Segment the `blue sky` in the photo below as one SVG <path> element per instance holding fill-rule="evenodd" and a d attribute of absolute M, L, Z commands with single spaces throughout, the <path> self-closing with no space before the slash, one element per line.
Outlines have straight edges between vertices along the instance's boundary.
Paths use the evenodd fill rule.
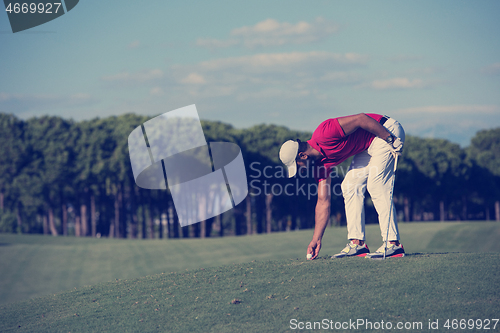
<path fill-rule="evenodd" d="M 6 12 L 0 13 L 0 112 L 11 113 L 23 119 L 49 114 L 77 120 L 121 114 L 130 112 L 153 116 L 195 103 L 201 119 L 218 120 L 243 128 L 262 123 L 283 125 L 293 129 L 312 131 L 324 119 L 362 112 L 386 114 L 400 120 L 408 134 L 425 137 L 446 138 L 466 147 L 477 130 L 500 126 L 500 2 L 491 0 L 479 1 L 235 1 L 110 1 L 82 0 L 73 10 L 57 19 L 26 31 L 12 34 Z"/>

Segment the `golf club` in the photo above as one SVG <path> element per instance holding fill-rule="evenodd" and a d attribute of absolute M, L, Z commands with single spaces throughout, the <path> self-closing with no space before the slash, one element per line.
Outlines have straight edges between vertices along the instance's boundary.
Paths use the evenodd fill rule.
<path fill-rule="evenodd" d="M 394 168 L 394 174 L 392 182 L 390 200 L 390 206 L 389 219 L 387 227 L 386 238 L 385 242 L 384 255 L 383 260 L 385 260 L 386 256 L 388 241 L 389 230 L 393 207 L 393 197 L 395 180 L 398 157 L 397 153 L 396 155 L 395 153 Z"/>

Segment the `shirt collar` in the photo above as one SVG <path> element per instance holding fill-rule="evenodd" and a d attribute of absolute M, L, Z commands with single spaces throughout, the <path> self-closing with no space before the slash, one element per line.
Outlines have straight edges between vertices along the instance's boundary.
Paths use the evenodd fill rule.
<path fill-rule="evenodd" d="M 322 155 L 322 159 L 325 159 L 326 157 L 326 155 L 322 148 L 312 139 L 311 139 L 306 142 L 309 144 L 315 149 Z"/>

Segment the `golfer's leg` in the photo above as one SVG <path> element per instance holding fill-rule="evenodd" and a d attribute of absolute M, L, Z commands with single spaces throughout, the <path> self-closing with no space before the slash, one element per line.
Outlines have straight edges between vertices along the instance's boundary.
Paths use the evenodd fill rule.
<path fill-rule="evenodd" d="M 386 241 L 387 229 L 389 226 L 388 237 L 389 241 L 399 240 L 399 233 L 397 225 L 396 212 L 394 205 L 391 205 L 391 198 L 392 182 L 394 175 L 395 177 L 393 168 L 394 164 L 394 158 L 390 152 L 387 154 L 381 155 L 377 155 L 373 157 L 369 167 L 369 174 L 367 184 L 367 189 L 370 194 L 373 203 L 378 215 L 380 228 L 383 241 Z M 392 206 L 392 213 L 389 212 Z"/>
<path fill-rule="evenodd" d="M 365 221 L 364 200 L 366 188 L 367 175 L 367 170 L 366 166 L 369 161 L 369 157 L 366 152 L 366 151 L 354 156 L 351 165 L 343 181 L 341 186 L 345 204 L 348 233 L 348 239 L 352 239 L 365 240 Z"/>
<path fill-rule="evenodd" d="M 388 232 L 388 241 L 400 240 L 396 212 L 394 205 L 391 202 L 391 193 L 393 189 L 393 178 L 395 177 L 394 168 L 395 159 L 388 144 L 383 140 L 379 138 L 375 138 L 368 150 L 371 158 L 368 168 L 369 173 L 367 183 L 367 189 L 370 194 L 379 218 L 379 223 L 383 241 L 385 241 Z M 389 119 L 386 123 L 386 128 L 392 133 L 404 141 L 405 137 L 405 133 L 400 124 L 392 119 Z"/>

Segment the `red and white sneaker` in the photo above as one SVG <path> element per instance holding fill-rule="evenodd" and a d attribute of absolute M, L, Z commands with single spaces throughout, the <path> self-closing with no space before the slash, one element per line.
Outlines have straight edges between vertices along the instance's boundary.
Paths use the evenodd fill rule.
<path fill-rule="evenodd" d="M 405 256 L 405 252 L 403 247 L 402 244 L 397 245 L 389 243 L 387 246 L 387 249 L 385 255 L 386 258 L 395 257 L 403 257 Z M 376 252 L 367 254 L 365 258 L 376 259 L 380 259 L 384 258 L 385 242 Z"/>
<path fill-rule="evenodd" d="M 349 256 L 356 256 L 363 257 L 367 255 L 370 251 L 366 244 L 366 243 L 360 246 L 361 245 L 354 244 L 351 240 L 341 252 L 332 256 L 331 258 L 341 258 Z"/>

